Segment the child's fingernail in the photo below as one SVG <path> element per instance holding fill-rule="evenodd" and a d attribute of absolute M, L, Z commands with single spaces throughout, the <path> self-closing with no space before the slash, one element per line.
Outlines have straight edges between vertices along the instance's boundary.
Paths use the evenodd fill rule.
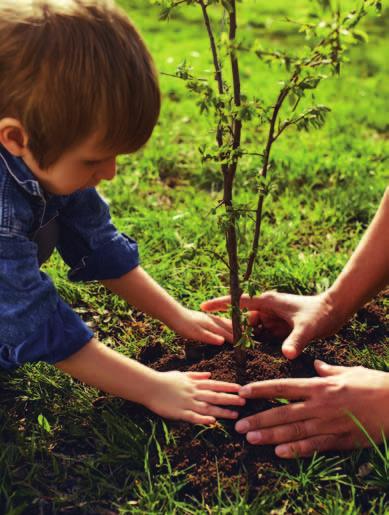
<path fill-rule="evenodd" d="M 248 422 L 244 420 L 239 420 L 235 426 L 236 431 L 243 433 L 246 433 L 249 429 L 249 424 Z"/>

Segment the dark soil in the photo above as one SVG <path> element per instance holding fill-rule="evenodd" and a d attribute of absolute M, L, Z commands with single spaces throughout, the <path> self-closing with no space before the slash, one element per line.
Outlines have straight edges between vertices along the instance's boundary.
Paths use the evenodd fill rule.
<path fill-rule="evenodd" d="M 185 471 L 187 484 L 183 491 L 186 495 L 207 499 L 216 493 L 218 480 L 224 489 L 233 488 L 248 489 L 252 498 L 260 491 L 271 489 L 275 486 L 278 477 L 276 472 L 282 466 L 292 470 L 297 466 L 295 460 L 282 460 L 276 457 L 272 446 L 252 446 L 234 430 L 234 422 L 223 421 L 214 427 L 205 429 L 185 423 L 169 423 L 175 437 L 175 443 L 168 446 L 168 452 L 173 469 Z M 264 332 L 258 335 L 257 349 L 248 351 L 245 382 L 279 378 L 311 377 L 315 375 L 313 364 L 314 358 L 319 358 L 333 364 L 350 366 L 360 364 L 360 359 L 352 357 L 351 348 L 369 348 L 379 355 L 387 351 L 388 336 L 389 332 L 385 302 L 389 292 L 385 292 L 376 302 L 369 305 L 358 313 L 355 320 L 334 337 L 319 341 L 309 347 L 301 357 L 291 363 L 282 356 L 279 343 Z M 183 349 L 174 354 L 159 343 L 142 349 L 138 357 L 142 363 L 162 371 L 174 370 L 189 371 L 211 371 L 213 379 L 234 382 L 242 379 L 235 363 L 232 346 L 217 347 L 202 345 L 195 345 L 195 356 L 188 360 Z M 250 401 L 241 411 L 242 416 L 264 410 L 278 403 L 267 401 Z M 140 415 L 138 407 L 129 406 L 132 416 Z M 367 506 L 368 497 L 365 492 L 363 502 Z M 180 342 L 182 349 L 187 342 Z M 377 493 L 372 492 L 372 499 Z"/>

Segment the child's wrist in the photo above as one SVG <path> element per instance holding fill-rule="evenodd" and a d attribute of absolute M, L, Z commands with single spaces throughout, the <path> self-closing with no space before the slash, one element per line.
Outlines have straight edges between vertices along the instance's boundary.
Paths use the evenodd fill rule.
<path fill-rule="evenodd" d="M 148 367 L 143 379 L 140 384 L 136 394 L 132 400 L 148 408 L 149 408 L 153 397 L 160 386 L 161 378 L 160 379 L 161 372 L 156 371 Z"/>
<path fill-rule="evenodd" d="M 187 309 L 176 301 L 174 301 L 174 305 L 170 306 L 168 311 L 161 321 L 171 329 L 177 332 L 177 329 L 180 325 L 181 321 L 185 315 Z"/>

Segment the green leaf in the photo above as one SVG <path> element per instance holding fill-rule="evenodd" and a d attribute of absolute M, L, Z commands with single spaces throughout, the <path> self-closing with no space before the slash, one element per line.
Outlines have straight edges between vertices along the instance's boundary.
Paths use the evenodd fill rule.
<path fill-rule="evenodd" d="M 355 40 L 365 43 L 369 42 L 368 41 L 368 36 L 366 32 L 360 29 L 355 29 L 352 33 L 353 36 Z"/>
<path fill-rule="evenodd" d="M 257 287 L 255 283 L 249 282 L 247 286 L 247 290 L 250 297 L 254 297 L 257 291 Z"/>
<path fill-rule="evenodd" d="M 39 426 L 43 428 L 47 433 L 51 433 L 51 427 L 48 421 L 44 415 L 43 414 L 39 414 L 37 419 Z"/>
<path fill-rule="evenodd" d="M 292 91 L 291 90 L 288 96 L 288 100 L 291 107 L 294 107 L 298 99 L 298 96 Z"/>

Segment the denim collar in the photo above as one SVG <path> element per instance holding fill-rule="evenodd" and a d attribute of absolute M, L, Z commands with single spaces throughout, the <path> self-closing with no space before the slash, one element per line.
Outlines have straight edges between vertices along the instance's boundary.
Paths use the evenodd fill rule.
<path fill-rule="evenodd" d="M 0 166 L 3 165 L 6 170 L 18 184 L 22 188 L 29 194 L 33 196 L 37 196 L 43 198 L 45 197 L 43 189 L 29 168 L 24 162 L 22 158 L 16 157 L 11 154 L 0 144 Z"/>

